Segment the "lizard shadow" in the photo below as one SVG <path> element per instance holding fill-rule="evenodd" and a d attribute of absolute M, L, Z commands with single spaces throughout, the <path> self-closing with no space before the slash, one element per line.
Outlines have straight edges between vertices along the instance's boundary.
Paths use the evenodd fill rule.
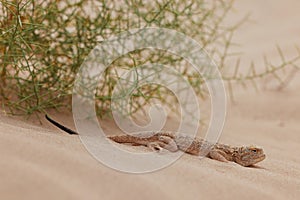
<path fill-rule="evenodd" d="M 250 165 L 252 166 L 248 166 L 248 168 L 255 169 L 261 169 L 268 170 L 266 168 L 256 165 Z"/>

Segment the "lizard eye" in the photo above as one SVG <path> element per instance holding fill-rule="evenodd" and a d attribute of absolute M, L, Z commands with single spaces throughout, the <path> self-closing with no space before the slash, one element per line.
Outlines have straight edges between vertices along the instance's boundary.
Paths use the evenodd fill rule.
<path fill-rule="evenodd" d="M 253 149 L 252 152 L 257 153 L 257 150 L 255 149 Z"/>

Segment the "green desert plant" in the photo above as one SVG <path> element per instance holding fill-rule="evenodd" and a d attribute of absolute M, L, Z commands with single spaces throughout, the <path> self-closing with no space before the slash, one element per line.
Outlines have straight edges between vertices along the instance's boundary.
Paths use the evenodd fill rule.
<path fill-rule="evenodd" d="M 240 23 L 229 26 L 224 26 L 224 20 L 233 7 L 233 1 L 213 0 L 155 0 L 151 1 L 143 0 L 67 0 L 63 1 L 57 0 L 0 0 L 0 98 L 3 108 L 7 112 L 14 114 L 30 115 L 39 112 L 44 112 L 50 108 L 69 107 L 74 80 L 77 72 L 85 58 L 95 46 L 111 36 L 133 28 L 158 27 L 173 29 L 183 33 L 199 42 L 207 51 L 222 71 L 235 68 L 233 75 L 224 75 L 224 80 L 228 82 L 237 81 L 241 82 L 252 81 L 270 74 L 276 75 L 280 70 L 289 66 L 297 67 L 295 64 L 299 57 L 289 60 L 285 60 L 282 53 L 283 62 L 276 67 L 266 62 L 266 71 L 257 73 L 254 66 L 250 66 L 250 74 L 240 74 L 238 66 L 234 67 L 226 65 L 226 60 L 235 54 L 230 53 L 230 47 L 235 44 L 231 41 L 235 30 L 239 27 Z M 150 63 L 160 63 L 174 66 L 195 88 L 196 93 L 204 99 L 208 96 L 204 87 L 198 87 L 204 84 L 203 77 L 198 76 L 184 60 L 165 51 L 145 49 L 125 55 L 112 63 L 105 72 L 96 93 L 97 114 L 102 117 L 110 112 L 110 102 L 114 86 L 120 77 L 119 73 L 121 69 L 125 71 L 139 65 Z M 152 98 L 167 101 L 164 96 L 168 93 L 167 89 L 158 85 L 148 85 L 135 91 L 131 103 L 130 114 L 144 107 Z"/>

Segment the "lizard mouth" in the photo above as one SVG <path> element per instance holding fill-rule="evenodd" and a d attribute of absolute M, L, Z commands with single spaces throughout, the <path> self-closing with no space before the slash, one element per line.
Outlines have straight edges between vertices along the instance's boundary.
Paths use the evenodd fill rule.
<path fill-rule="evenodd" d="M 238 163 L 243 166 L 246 167 L 252 166 L 262 161 L 266 158 L 266 155 L 264 154 L 261 154 L 253 156 L 250 158 L 249 157 L 246 159 L 241 159 Z"/>
<path fill-rule="evenodd" d="M 266 158 L 266 155 L 264 154 L 262 154 L 260 155 L 255 158 L 254 158 L 249 162 L 244 166 L 252 166 L 262 161 Z"/>
<path fill-rule="evenodd" d="M 266 157 L 266 156 L 267 155 L 263 154 L 257 158 L 257 162 L 255 163 L 263 161 Z"/>

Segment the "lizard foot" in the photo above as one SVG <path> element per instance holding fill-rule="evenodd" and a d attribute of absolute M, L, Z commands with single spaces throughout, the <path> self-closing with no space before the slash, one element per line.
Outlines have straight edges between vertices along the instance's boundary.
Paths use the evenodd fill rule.
<path fill-rule="evenodd" d="M 151 149 L 153 151 L 157 152 L 161 152 L 163 149 L 162 145 L 161 147 L 162 143 L 160 142 L 151 142 L 147 144 L 147 147 Z"/>

